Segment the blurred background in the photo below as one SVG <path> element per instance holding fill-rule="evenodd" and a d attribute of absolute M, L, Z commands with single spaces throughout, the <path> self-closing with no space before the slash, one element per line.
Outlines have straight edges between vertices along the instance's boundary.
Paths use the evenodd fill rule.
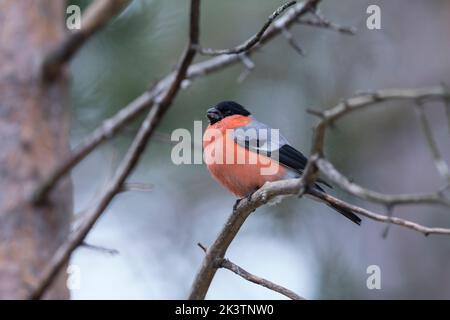
<path fill-rule="evenodd" d="M 148 147 L 142 160 L 129 181 L 154 185 L 152 192 L 129 192 L 118 195 L 89 235 L 87 243 L 119 250 L 119 255 L 109 255 L 84 247 L 78 248 L 70 262 L 81 269 L 81 288 L 72 291 L 73 299 L 182 299 L 186 297 L 204 254 L 197 244 L 210 245 L 229 215 L 235 199 L 209 176 L 205 165 L 174 165 L 170 158 L 172 145 L 162 138 L 177 128 L 185 128 L 192 132 L 194 120 L 205 120 L 205 109 L 222 100 L 235 100 L 246 106 L 259 120 L 281 130 L 291 143 L 308 154 L 313 126 L 318 120 L 306 112 L 307 108 L 325 109 L 358 92 L 377 89 L 431 86 L 450 81 L 450 1 L 402 0 L 392 1 L 326 0 L 319 6 L 326 18 L 342 25 L 357 27 L 357 34 L 352 36 L 301 25 L 293 26 L 292 32 L 307 54 L 302 57 L 291 48 L 284 37 L 278 37 L 251 57 L 257 68 L 240 84 L 237 80 L 245 67 L 240 64 L 194 81 L 188 90 L 181 91 Z M 360 228 L 326 207 L 308 199 L 289 198 L 276 206 L 265 206 L 252 214 L 228 250 L 227 257 L 248 271 L 282 285 L 309 299 L 405 299 L 450 298 L 450 239 L 444 236 L 424 236 L 408 229 L 392 226 L 386 240 L 381 237 L 386 225 L 364 219 Z M 87 44 L 71 64 L 72 145 L 74 146 L 106 118 L 114 114 L 156 81 L 172 70 L 187 40 L 189 1 L 135 0 L 126 10 Z M 413 109 L 408 103 L 395 102 L 354 114 L 337 123 L 327 137 L 326 154 L 336 167 L 357 183 L 383 193 L 435 192 L 443 183 L 435 168 Z M 201 3 L 201 42 L 204 47 L 225 48 L 241 43 L 260 28 L 268 16 L 285 1 L 265 0 L 208 0 Z M 101 147 L 73 171 L 76 211 L 80 212 L 92 205 L 131 142 L 139 124 L 137 120 L 113 140 Z M 243 280 L 227 270 L 219 270 L 207 295 L 208 299 L 284 299 L 280 295 Z M 434 206 L 406 206 L 396 208 L 394 214 L 430 226 L 450 227 L 450 211 Z M 425 108 L 445 158 L 450 159 L 450 140 L 443 105 L 436 102 Z M 366 29 L 367 8 L 371 3 L 381 7 L 381 30 Z M 366 268 L 377 264 L 381 270 L 381 290 L 368 290 Z M 384 214 L 385 208 L 358 200 L 335 188 L 332 193 L 346 200 Z M 84 8 L 90 1 L 70 1 Z"/>

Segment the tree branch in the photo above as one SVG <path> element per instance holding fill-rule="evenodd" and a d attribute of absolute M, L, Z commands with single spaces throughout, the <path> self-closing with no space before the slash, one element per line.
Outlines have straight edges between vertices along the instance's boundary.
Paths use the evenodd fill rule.
<path fill-rule="evenodd" d="M 287 194 L 297 194 L 300 189 L 303 185 L 303 179 L 301 179 L 279 181 L 271 183 L 267 183 L 253 194 L 250 200 L 246 199 L 241 200 L 226 222 L 213 244 L 208 248 L 201 267 L 196 276 L 190 292 L 189 299 L 194 300 L 204 299 L 214 276 L 217 270 L 217 266 L 216 261 L 223 259 L 227 249 L 245 221 L 251 213 L 259 207 L 265 204 L 274 197 L 282 193 Z"/>
<path fill-rule="evenodd" d="M 31 196 L 31 202 L 36 205 L 40 205 L 46 202 L 48 195 L 58 182 L 62 178 L 74 167 L 98 146 L 105 141 L 115 136 L 126 124 L 135 119 L 144 111 L 152 107 L 155 98 L 163 93 L 174 79 L 175 74 L 171 73 L 155 84 L 149 91 L 144 93 L 128 105 L 123 108 L 115 115 L 104 121 L 101 126 L 88 135 L 72 152 L 71 156 L 57 166 L 48 177 L 37 185 Z M 293 6 L 291 11 L 279 18 L 275 23 L 270 26 L 260 40 L 259 45 L 251 47 L 245 54 L 250 55 L 257 50 L 280 34 L 285 30 L 289 29 L 294 22 L 300 17 L 308 12 L 310 8 L 315 7 L 320 0 L 307 0 Z M 242 61 L 241 54 L 234 54 L 232 55 L 221 55 L 202 62 L 197 63 L 189 67 L 186 74 L 185 79 L 192 80 L 221 70 Z"/>
<path fill-rule="evenodd" d="M 168 89 L 162 95 L 155 98 L 156 105 L 151 109 L 141 126 L 133 142 L 119 166 L 113 179 L 103 192 L 97 205 L 93 208 L 87 211 L 84 218 L 79 227 L 70 234 L 68 239 L 63 244 L 56 252 L 43 272 L 38 283 L 29 294 L 29 298 L 33 299 L 37 299 L 41 298 L 43 294 L 64 264 L 69 258 L 71 254 L 83 241 L 98 219 L 114 197 L 121 189 L 123 184 L 136 165 L 147 144 L 149 139 L 164 113 L 167 111 L 180 88 L 181 82 L 185 77 L 188 67 L 195 57 L 196 51 L 194 47 L 198 42 L 199 32 L 200 0 L 191 0 L 190 27 L 189 38 L 189 42 L 181 58 L 172 81 Z"/>
<path fill-rule="evenodd" d="M 338 119 L 349 113 L 387 100 L 410 99 L 416 100 L 439 99 L 449 99 L 449 93 L 442 88 L 425 89 L 382 90 L 370 94 L 360 95 L 342 102 L 335 107 L 319 113 L 321 120 L 315 129 L 311 155 L 304 173 L 300 179 L 285 180 L 267 183 L 253 194 L 250 199 L 242 199 L 225 224 L 214 242 L 208 249 L 191 288 L 189 299 L 204 299 L 218 267 L 216 261 L 222 261 L 228 248 L 243 224 L 252 212 L 278 195 L 300 195 L 305 192 L 313 195 L 326 203 L 343 208 L 376 221 L 398 225 L 421 233 L 427 236 L 431 234 L 444 235 L 450 235 L 450 229 L 444 228 L 430 228 L 411 221 L 392 216 L 382 215 L 348 203 L 331 196 L 308 187 L 314 182 L 320 169 L 339 185 L 352 194 L 377 202 L 391 204 L 429 202 L 447 205 L 447 201 L 440 198 L 434 198 L 430 195 L 409 195 L 389 196 L 370 191 L 351 183 L 334 169 L 323 157 L 325 132 L 328 126 Z"/>
<path fill-rule="evenodd" d="M 105 120 L 101 126 L 95 130 L 88 136 L 72 151 L 70 156 L 66 160 L 62 162 L 49 174 L 47 178 L 38 185 L 32 195 L 31 202 L 36 205 L 43 205 L 46 203 L 49 192 L 53 189 L 59 180 L 69 173 L 72 168 L 74 167 L 104 141 L 112 137 L 132 118 L 134 118 L 143 111 L 152 108 L 155 96 L 155 92 L 145 92 L 126 107 L 120 111 L 117 115 L 109 119 Z"/>
<path fill-rule="evenodd" d="M 389 100 L 405 100 L 405 99 L 417 101 L 419 100 L 423 102 L 429 100 L 444 100 L 450 98 L 449 92 L 444 87 L 431 87 L 433 88 L 410 89 L 393 89 L 381 90 L 363 94 L 353 97 L 343 101 L 333 108 L 323 111 L 314 111 L 315 113 L 320 115 L 321 120 L 315 129 L 312 150 L 312 154 L 317 154 L 322 155 L 323 153 L 325 134 L 326 129 L 337 120 L 351 112 L 353 112 L 369 106 L 379 106 L 381 102 Z"/>
<path fill-rule="evenodd" d="M 247 51 L 253 47 L 258 44 L 265 32 L 276 18 L 280 15 L 287 9 L 295 4 L 298 1 L 291 1 L 284 4 L 275 10 L 268 18 L 268 19 L 261 29 L 258 32 L 243 43 L 233 48 L 227 49 L 198 48 L 199 53 L 205 55 L 211 55 L 234 54 L 238 54 Z"/>
<path fill-rule="evenodd" d="M 121 188 L 120 191 L 121 192 L 128 192 L 132 191 L 143 192 L 148 192 L 153 190 L 153 185 L 149 184 L 141 183 L 133 183 L 127 182 L 129 183 L 123 183 Z"/>
<path fill-rule="evenodd" d="M 233 272 L 246 280 L 267 288 L 271 290 L 281 294 L 293 300 L 305 300 L 294 292 L 288 289 L 283 287 L 263 278 L 253 275 L 229 260 L 225 258 L 217 261 L 217 268 L 224 268 L 229 270 Z M 207 248 L 201 243 L 196 243 L 203 251 L 205 253 L 207 252 Z"/>
<path fill-rule="evenodd" d="M 288 43 L 299 55 L 304 56 L 305 54 L 305 53 L 302 47 L 298 44 L 293 35 L 288 29 L 283 29 L 283 34 L 286 39 Z"/>
<path fill-rule="evenodd" d="M 411 221 L 392 216 L 388 216 L 376 213 L 360 207 L 353 205 L 341 200 L 334 197 L 328 194 L 322 193 L 317 193 L 312 190 L 310 191 L 316 196 L 321 197 L 322 200 L 342 207 L 347 209 L 355 213 L 366 217 L 379 222 L 394 224 L 400 226 L 419 232 L 427 236 L 432 234 L 439 235 L 450 235 L 450 228 L 441 228 L 427 227 Z"/>
<path fill-rule="evenodd" d="M 227 259 L 222 259 L 219 263 L 219 267 L 227 269 L 238 275 L 246 280 L 264 287 L 268 288 L 268 289 L 279 293 L 293 300 L 305 300 L 304 298 L 298 295 L 294 292 L 284 287 L 274 283 L 270 281 L 260 277 L 252 274 Z"/>
<path fill-rule="evenodd" d="M 228 248 L 248 216 L 258 208 L 277 196 L 284 195 L 293 195 L 297 196 L 306 185 L 303 177 L 299 179 L 294 179 L 271 182 L 268 182 L 251 196 L 250 200 L 246 199 L 241 200 L 226 222 L 213 244 L 208 248 L 199 271 L 194 279 L 189 298 L 195 300 L 204 299 L 214 276 L 217 270 L 217 261 L 223 259 Z M 390 223 L 417 231 L 426 235 L 435 234 L 450 235 L 450 229 L 442 228 L 431 228 L 403 219 L 395 217 L 388 217 L 345 202 L 325 193 L 319 193 L 312 189 L 307 191 L 322 200 L 330 204 L 338 205 L 338 206 L 369 218 L 373 220 L 385 223 Z"/>
<path fill-rule="evenodd" d="M 328 160 L 321 158 L 316 161 L 316 164 L 321 172 L 331 181 L 347 192 L 360 198 L 369 201 L 382 204 L 388 207 L 392 207 L 397 205 L 418 204 L 436 204 L 450 207 L 450 200 L 446 199 L 440 192 L 419 194 L 401 194 L 395 195 L 379 193 L 362 187 L 353 182 L 351 182 L 332 165 Z"/>
<path fill-rule="evenodd" d="M 429 122 L 423 109 L 423 104 L 419 101 L 416 105 L 416 113 L 426 140 L 428 146 L 431 152 L 436 168 L 438 172 L 446 182 L 446 185 L 450 185 L 450 172 L 449 168 L 447 164 L 444 160 L 437 144 L 434 138 Z"/>
<path fill-rule="evenodd" d="M 448 129 L 450 134 L 450 100 L 446 100 L 445 103 L 445 108 L 447 119 Z"/>
<path fill-rule="evenodd" d="M 321 28 L 328 29 L 334 31 L 336 31 L 344 34 L 353 35 L 356 33 L 356 29 L 353 27 L 341 26 L 335 23 L 330 21 L 323 16 L 318 10 L 312 10 L 313 14 L 316 18 L 316 20 L 312 20 L 300 19 L 297 21 L 299 24 L 311 26 Z"/>
<path fill-rule="evenodd" d="M 76 31 L 70 34 L 52 51 L 48 53 L 43 62 L 42 67 L 42 74 L 43 80 L 47 82 L 54 81 L 59 75 L 63 66 L 72 58 L 89 38 L 104 26 L 126 6 L 129 4 L 131 0 L 95 0 L 87 9 L 85 13 L 82 17 L 82 29 Z"/>
<path fill-rule="evenodd" d="M 85 248 L 104 253 L 114 256 L 114 255 L 118 255 L 120 252 L 116 249 L 107 248 L 105 247 L 91 244 L 84 241 L 79 245 Z"/>

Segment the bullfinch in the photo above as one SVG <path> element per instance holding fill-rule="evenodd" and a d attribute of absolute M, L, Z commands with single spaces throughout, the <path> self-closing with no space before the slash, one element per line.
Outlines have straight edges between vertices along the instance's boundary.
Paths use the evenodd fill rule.
<path fill-rule="evenodd" d="M 209 123 L 203 137 L 204 159 L 211 174 L 217 181 L 237 197 L 236 206 L 240 199 L 249 197 L 266 182 L 300 177 L 306 167 L 307 159 L 302 153 L 291 146 L 287 140 L 278 131 L 258 121 L 241 105 L 232 101 L 224 101 L 207 110 L 207 116 Z M 335 204 L 324 201 L 323 196 L 325 192 L 321 185 L 330 186 L 324 181 L 319 178 L 313 187 L 307 190 L 307 194 L 320 200 L 358 225 L 361 223 L 361 219 L 352 212 Z"/>

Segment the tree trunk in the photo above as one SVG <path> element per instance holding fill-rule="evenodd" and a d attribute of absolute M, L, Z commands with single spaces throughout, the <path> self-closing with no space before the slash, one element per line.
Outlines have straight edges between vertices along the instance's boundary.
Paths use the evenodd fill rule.
<path fill-rule="evenodd" d="M 45 86 L 41 84 L 39 76 L 39 63 L 47 51 L 62 39 L 65 30 L 64 23 L 65 1 L 43 0 L 0 0 L 0 7 L 0 297 L 13 299 L 26 297 L 31 285 L 35 284 L 38 274 L 69 232 L 72 207 L 72 193 L 70 181 L 63 181 L 45 206 L 35 207 L 30 203 L 32 190 L 36 185 L 69 151 L 67 99 L 67 84 L 63 77 L 54 84 Z M 65 276 L 61 276 L 47 293 L 46 298 L 68 298 L 69 294 L 65 284 Z"/>

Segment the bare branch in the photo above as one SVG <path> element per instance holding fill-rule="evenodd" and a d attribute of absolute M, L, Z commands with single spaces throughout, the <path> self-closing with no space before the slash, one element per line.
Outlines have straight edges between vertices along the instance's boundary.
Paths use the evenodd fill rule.
<path fill-rule="evenodd" d="M 426 140 L 428 146 L 430 150 L 437 170 L 442 177 L 446 182 L 447 185 L 450 185 L 450 172 L 449 168 L 447 164 L 444 160 L 437 144 L 434 138 L 429 122 L 423 109 L 423 106 L 419 100 L 416 106 L 416 113 Z"/>
<path fill-rule="evenodd" d="M 32 194 L 32 203 L 36 205 L 43 205 L 46 201 L 49 193 L 60 179 L 69 173 L 72 168 L 74 167 L 104 141 L 112 137 L 131 119 L 136 117 L 141 112 L 152 107 L 155 96 L 155 92 L 145 92 L 117 114 L 113 117 L 104 121 L 102 125 L 85 138 L 72 152 L 70 156 L 65 161 L 61 162 L 49 176 L 44 181 L 40 183 Z"/>
<path fill-rule="evenodd" d="M 196 244 L 198 245 L 200 249 L 202 249 L 205 254 L 207 252 L 207 248 L 201 243 L 200 242 Z"/>
<path fill-rule="evenodd" d="M 449 135 L 450 133 L 450 99 L 445 99 L 444 101 L 444 105 L 447 121 L 448 129 Z M 450 92 L 450 90 L 448 86 L 445 82 L 441 82 L 441 84 L 442 88 L 448 92 Z M 449 186 L 450 188 L 450 185 Z"/>
<path fill-rule="evenodd" d="M 370 106 L 374 107 L 380 105 L 380 103 L 389 100 L 405 100 L 405 99 L 417 101 L 438 100 L 442 100 L 449 99 L 450 95 L 448 91 L 441 87 L 435 87 L 431 88 L 411 89 L 391 89 L 375 91 L 371 93 L 361 94 L 341 102 L 336 106 L 321 113 L 322 118 L 315 130 L 312 149 L 312 154 L 323 155 L 323 149 L 326 129 L 334 122 L 351 112 Z"/>
<path fill-rule="evenodd" d="M 128 105 L 121 109 L 117 114 L 106 120 L 95 130 L 84 139 L 72 152 L 71 156 L 57 166 L 51 174 L 43 181 L 38 184 L 31 196 L 33 204 L 44 204 L 49 194 L 59 180 L 69 173 L 71 169 L 75 166 L 88 155 L 98 146 L 105 141 L 115 136 L 126 124 L 135 119 L 144 111 L 152 107 L 155 98 L 163 93 L 174 79 L 175 74 L 171 73 L 154 85 L 149 91 L 144 93 Z M 315 7 L 320 0 L 308 0 L 292 7 L 292 10 L 281 17 L 268 29 L 262 37 L 258 46 L 254 46 L 247 51 L 245 55 L 249 55 L 257 50 L 280 34 L 284 30 L 289 28 L 298 18 L 307 13 L 309 9 Z M 219 71 L 241 61 L 241 54 L 235 54 L 233 55 L 223 55 L 212 58 L 208 60 L 191 65 L 188 70 L 185 79 L 192 80 Z"/>
<path fill-rule="evenodd" d="M 263 26 L 258 32 L 243 43 L 233 48 L 229 49 L 219 49 L 203 48 L 199 48 L 199 53 L 205 55 L 212 55 L 233 54 L 237 54 L 242 53 L 249 50 L 254 46 L 258 44 L 265 32 L 276 18 L 280 15 L 287 9 L 295 4 L 298 1 L 291 1 L 284 4 L 278 8 L 271 14 L 266 22 Z"/>
<path fill-rule="evenodd" d="M 344 34 L 353 35 L 356 33 L 356 28 L 352 27 L 341 26 L 328 20 L 317 10 L 313 10 L 312 12 L 316 18 L 316 20 L 306 19 L 299 19 L 298 22 L 299 24 L 311 26 L 315 27 L 328 29 L 330 30 L 339 32 Z"/>
<path fill-rule="evenodd" d="M 222 259 L 219 264 L 219 267 L 224 268 L 229 270 L 248 281 L 252 282 L 261 286 L 268 288 L 268 289 L 279 293 L 293 300 L 305 300 L 304 298 L 298 295 L 294 292 L 270 281 L 252 274 L 227 259 Z"/>
<path fill-rule="evenodd" d="M 95 0 L 87 9 L 82 18 L 82 29 L 76 31 L 70 34 L 52 51 L 44 59 L 42 67 L 42 76 L 44 81 L 54 81 L 59 75 L 63 66 L 69 61 L 88 39 L 110 21 L 114 17 L 126 6 L 130 3 L 131 0 Z"/>
<path fill-rule="evenodd" d="M 304 299 L 292 291 L 263 278 L 254 275 L 248 272 L 234 263 L 227 259 L 217 260 L 217 268 L 225 268 L 233 272 L 243 278 L 249 281 L 267 288 L 270 290 L 277 292 L 293 300 L 304 300 Z M 208 249 L 200 242 L 196 244 L 202 249 L 202 251 L 206 254 Z"/>
<path fill-rule="evenodd" d="M 120 188 L 120 192 L 128 192 L 133 191 L 144 192 L 148 192 L 153 190 L 154 186 L 150 184 L 140 183 L 129 183 L 129 182 L 123 184 L 121 190 Z"/>
<path fill-rule="evenodd" d="M 394 224 L 400 226 L 419 232 L 427 236 L 432 234 L 439 235 L 450 235 L 450 229 L 446 228 L 439 228 L 427 227 L 411 221 L 392 216 L 392 217 L 376 213 L 354 205 L 349 204 L 328 194 L 322 193 L 317 196 L 322 196 L 322 200 L 341 206 L 353 212 L 379 222 Z"/>
<path fill-rule="evenodd" d="M 315 108 L 308 108 L 307 107 L 306 112 L 319 118 L 323 118 L 324 117 L 323 112 L 324 111 L 313 109 Z"/>
<path fill-rule="evenodd" d="M 306 55 L 305 54 L 304 50 L 302 48 L 297 42 L 292 34 L 288 29 L 284 28 L 283 31 L 282 30 L 284 36 L 288 42 L 295 51 L 302 56 Z"/>
<path fill-rule="evenodd" d="M 255 66 L 254 62 L 245 54 L 239 54 L 241 61 L 245 68 L 243 72 L 242 71 L 238 78 L 238 83 L 242 83 L 253 70 L 254 70 Z"/>
<path fill-rule="evenodd" d="M 388 223 L 383 231 L 382 236 L 383 239 L 386 239 L 390 230 L 391 225 L 392 224 Z M 388 217 L 392 217 L 393 215 L 393 207 L 388 205 L 386 206 L 387 210 L 386 216 Z"/>
<path fill-rule="evenodd" d="M 99 252 L 104 253 L 111 255 L 118 255 L 120 252 L 116 249 L 112 249 L 101 246 L 90 244 L 84 241 L 83 241 L 80 246 L 89 249 L 94 250 Z"/>
<path fill-rule="evenodd" d="M 250 200 L 246 199 L 241 200 L 226 222 L 213 244 L 208 248 L 200 269 L 196 276 L 192 286 L 189 298 L 195 300 L 204 299 L 213 278 L 217 270 L 217 261 L 223 259 L 228 248 L 248 216 L 258 208 L 277 196 L 282 195 L 293 195 L 297 196 L 305 186 L 303 177 L 300 179 L 294 179 L 272 182 L 268 182 L 251 196 Z M 389 217 L 352 205 L 327 194 L 314 191 L 314 189 L 307 190 L 307 192 L 330 204 L 336 205 L 379 222 L 389 223 L 408 228 L 426 235 L 435 234 L 450 235 L 450 229 L 442 228 L 431 228 L 403 219 L 395 217 Z"/>
<path fill-rule="evenodd" d="M 85 213 L 84 220 L 77 229 L 72 232 L 69 237 L 56 252 L 45 269 L 43 270 L 38 283 L 30 292 L 28 298 L 37 299 L 41 297 L 72 253 L 83 241 L 98 219 L 114 197 L 120 190 L 123 184 L 136 165 L 147 144 L 148 141 L 165 112 L 167 111 L 180 88 L 181 83 L 185 76 L 189 66 L 195 57 L 196 51 L 194 47 L 198 42 L 199 32 L 200 0 L 191 0 L 190 27 L 189 42 L 181 58 L 171 84 L 167 90 L 161 96 L 155 97 L 156 104 L 150 111 L 141 126 L 132 144 L 127 152 L 110 184 L 106 186 L 97 205 Z"/>
<path fill-rule="evenodd" d="M 330 162 L 323 158 L 316 160 L 316 164 L 322 173 L 331 181 L 350 194 L 358 197 L 362 199 L 392 207 L 397 205 L 416 204 L 426 204 L 441 205 L 450 207 L 450 201 L 442 196 L 440 192 L 423 194 L 401 194 L 395 195 L 379 193 L 362 187 L 353 182 L 351 182 L 333 166 Z"/>
<path fill-rule="evenodd" d="M 448 99 L 446 100 L 445 101 L 445 109 L 447 118 L 449 134 L 450 134 L 450 100 Z"/>

